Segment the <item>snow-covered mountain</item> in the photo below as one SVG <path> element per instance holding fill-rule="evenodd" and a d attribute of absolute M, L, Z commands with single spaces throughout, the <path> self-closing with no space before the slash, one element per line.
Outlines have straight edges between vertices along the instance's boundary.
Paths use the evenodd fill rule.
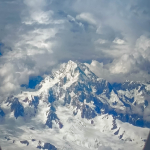
<path fill-rule="evenodd" d="M 36 90 L 28 92 L 28 89 L 17 95 L 13 95 L 4 100 L 0 108 L 0 145 L 6 149 L 47 149 L 51 150 L 59 149 L 63 150 L 68 149 L 76 150 L 99 149 L 115 150 L 134 149 L 141 150 L 148 135 L 150 124 L 150 113 L 149 109 L 150 83 L 132 82 L 119 83 L 111 84 L 106 80 L 97 77 L 85 64 L 77 62 L 70 61 L 67 63 L 61 65 L 59 70 L 54 72 L 50 75 L 46 76 L 42 82 L 37 86 Z"/>

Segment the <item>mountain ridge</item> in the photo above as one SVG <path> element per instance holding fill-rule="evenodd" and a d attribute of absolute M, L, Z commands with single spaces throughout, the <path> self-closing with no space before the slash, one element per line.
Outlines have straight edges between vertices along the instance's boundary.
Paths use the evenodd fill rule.
<path fill-rule="evenodd" d="M 67 64 L 63 64 L 59 70 L 46 77 L 38 86 L 38 90 L 35 93 L 33 92 L 33 95 L 39 91 L 39 93 L 42 93 L 42 89 L 45 92 L 50 89 L 51 93 L 49 92 L 46 94 L 51 96 L 49 99 L 54 99 L 52 96 L 53 91 L 52 89 L 56 88 L 56 90 L 59 86 L 63 92 L 67 92 L 63 90 L 67 90 L 68 93 L 75 92 L 75 93 L 81 91 L 83 97 L 87 94 L 83 93 L 83 90 L 88 93 L 92 92 L 92 96 L 93 98 L 96 94 L 95 98 L 98 98 L 101 103 L 106 104 L 110 107 L 119 111 L 122 112 L 121 115 L 125 114 L 126 115 L 126 111 L 128 111 L 127 113 L 136 109 L 135 105 L 141 105 L 141 110 L 144 110 L 144 106 L 145 108 L 149 105 L 147 100 L 141 100 L 141 102 L 137 101 L 134 100 L 135 96 L 133 95 L 135 94 L 133 90 L 137 89 L 138 93 L 137 92 L 138 95 L 141 91 L 144 92 L 146 91 L 145 87 L 147 87 L 145 85 L 138 82 L 125 82 L 122 84 L 115 84 L 111 85 L 109 82 L 104 79 L 98 78 L 87 66 L 83 64 L 78 62 L 74 62 L 70 60 Z M 137 113 L 135 113 L 140 119 L 142 115 L 141 116 Z M 70 90 L 74 85 L 76 89 Z M 150 125 L 149 125 L 145 122 L 146 126 L 150 127 Z M 130 116 L 126 116 L 128 121 L 129 117 Z M 95 87 L 96 92 L 93 92 Z M 139 125 L 134 123 L 134 125 L 141 126 Z M 108 111 L 104 113 L 110 113 Z M 9 97 L 7 101 L 11 98 Z M 81 96 L 78 97 L 81 99 Z M 51 100 L 51 102 L 53 101 L 55 100 Z M 115 113 L 111 115 L 115 115 Z M 128 110 L 124 109 L 127 108 Z M 85 85 L 87 84 L 88 86 Z M 20 96 L 22 95 L 21 93 Z"/>
<path fill-rule="evenodd" d="M 150 123 L 142 116 L 142 113 L 147 110 L 149 105 L 148 99 L 146 105 L 144 97 L 149 96 L 149 88 L 148 90 L 149 84 L 135 84 L 126 82 L 126 84 L 118 85 L 112 85 L 107 81 L 96 76 L 85 64 L 77 62 L 69 61 L 68 63 L 62 64 L 59 70 L 45 77 L 38 86 L 37 90 L 32 92 L 24 91 L 18 95 L 10 96 L 1 106 L 2 117 L 3 121 L 11 119 L 17 124 L 19 120 L 23 122 L 27 122 L 31 124 L 34 122 L 36 126 L 41 126 L 47 129 L 48 127 L 51 131 L 56 130 L 60 132 L 67 131 L 65 130 L 70 123 L 68 121 L 69 118 L 77 124 L 76 118 L 80 119 L 81 124 L 85 121 L 88 127 L 87 121 L 94 127 L 90 128 L 91 129 L 96 127 L 99 131 L 98 125 L 99 119 L 104 123 L 109 117 L 108 123 L 109 129 L 107 126 L 106 132 L 110 132 L 120 140 L 131 141 L 135 140 L 133 135 L 131 139 L 127 130 L 122 130 L 126 128 L 123 123 L 124 121 L 135 126 L 128 125 L 134 129 L 138 128 L 133 126 L 144 127 L 150 127 Z M 139 143 L 144 143 L 144 137 L 136 136 Z M 105 131 L 105 126 L 101 125 L 103 129 L 101 132 Z M 141 109 L 136 112 L 135 111 L 139 108 Z M 141 131 L 146 130 L 141 128 Z M 70 135 L 70 128 L 69 130 L 69 137 Z M 44 146 L 40 145 L 42 149 Z M 67 114 L 62 112 L 66 112 L 67 110 Z M 67 120 L 67 124 L 64 120 Z M 136 134 L 132 131 L 134 135 Z M 143 94 L 147 94 L 146 96 Z M 139 112 L 142 110 L 143 112 Z"/>

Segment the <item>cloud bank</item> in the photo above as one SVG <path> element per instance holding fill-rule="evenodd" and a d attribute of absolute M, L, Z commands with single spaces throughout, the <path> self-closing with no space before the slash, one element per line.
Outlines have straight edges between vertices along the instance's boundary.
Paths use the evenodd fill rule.
<path fill-rule="evenodd" d="M 20 92 L 20 85 L 28 83 L 30 77 L 35 76 L 41 76 L 51 72 L 51 70 L 61 63 L 70 60 L 77 60 L 86 63 L 98 76 L 106 79 L 111 82 L 122 82 L 126 80 L 135 80 L 146 81 L 150 80 L 149 73 L 150 75 L 150 30 L 149 26 L 150 14 L 150 2 L 147 0 L 139 1 L 141 0 L 133 1 L 129 0 L 125 1 L 120 1 L 116 0 L 112 1 L 98 0 L 80 0 L 72 1 L 66 0 L 62 1 L 56 0 L 25 0 L 21 1 L 17 0 L 0 0 L 0 69 L 0 94 L 2 99 L 4 95 Z"/>

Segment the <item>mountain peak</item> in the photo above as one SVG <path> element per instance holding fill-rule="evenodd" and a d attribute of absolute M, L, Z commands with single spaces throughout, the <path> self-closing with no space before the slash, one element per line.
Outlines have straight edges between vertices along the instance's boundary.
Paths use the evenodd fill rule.
<path fill-rule="evenodd" d="M 76 65 L 78 64 L 74 61 L 70 60 L 69 60 L 67 64 Z"/>
<path fill-rule="evenodd" d="M 91 71 L 90 70 L 85 64 L 75 61 L 69 60 L 68 63 L 65 63 L 61 65 L 59 70 L 53 73 L 54 76 L 56 77 L 58 74 L 59 78 L 62 77 L 67 76 L 71 78 L 73 77 L 77 77 L 81 76 L 79 77 L 83 76 L 81 77 L 85 76 L 84 77 L 92 79 L 93 78 L 99 78 Z"/>
<path fill-rule="evenodd" d="M 68 71 L 69 71 L 73 70 L 78 67 L 78 64 L 73 61 L 69 60 L 65 67 L 67 72 Z"/>

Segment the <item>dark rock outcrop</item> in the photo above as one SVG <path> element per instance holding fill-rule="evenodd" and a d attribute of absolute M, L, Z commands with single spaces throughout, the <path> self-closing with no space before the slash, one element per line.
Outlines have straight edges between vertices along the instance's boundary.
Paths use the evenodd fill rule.
<path fill-rule="evenodd" d="M 14 115 L 16 118 L 16 119 L 20 116 L 24 116 L 24 108 L 20 102 L 19 102 L 17 98 L 14 98 L 12 103 L 11 106 L 11 111 L 14 111 Z"/>
<path fill-rule="evenodd" d="M 28 146 L 29 144 L 30 143 L 26 140 L 22 141 L 20 141 L 20 143 L 25 144 Z"/>
<path fill-rule="evenodd" d="M 44 143 L 44 146 L 41 146 L 40 142 L 39 145 L 36 147 L 39 149 L 54 150 L 57 150 L 57 148 L 53 145 L 49 143 Z"/>
<path fill-rule="evenodd" d="M 4 117 L 5 115 L 4 111 L 0 108 L 0 116 Z"/>

